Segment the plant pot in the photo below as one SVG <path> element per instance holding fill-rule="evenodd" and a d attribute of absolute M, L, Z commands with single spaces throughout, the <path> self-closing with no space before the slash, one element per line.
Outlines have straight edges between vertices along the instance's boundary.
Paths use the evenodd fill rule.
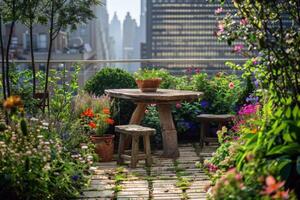
<path fill-rule="evenodd" d="M 114 147 L 114 137 L 116 136 L 109 134 L 102 136 L 95 136 L 97 135 L 90 136 L 91 141 L 95 144 L 95 151 L 98 155 L 100 159 L 101 162 L 107 162 L 112 161 L 113 157 Z"/>
<path fill-rule="evenodd" d="M 157 79 L 152 79 L 140 80 L 136 80 L 137 85 L 139 89 L 143 92 L 156 92 L 162 80 L 161 78 L 155 78 Z"/>

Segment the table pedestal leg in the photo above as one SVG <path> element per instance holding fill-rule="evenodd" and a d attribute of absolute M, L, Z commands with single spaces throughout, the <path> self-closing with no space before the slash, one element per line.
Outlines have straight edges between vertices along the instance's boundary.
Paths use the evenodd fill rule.
<path fill-rule="evenodd" d="M 144 117 L 146 108 L 147 108 L 147 104 L 142 103 L 138 103 L 136 108 L 131 117 L 129 124 L 134 124 L 139 125 Z"/>
<path fill-rule="evenodd" d="M 177 138 L 177 133 L 173 120 L 171 110 L 171 105 L 167 104 L 161 104 L 157 106 L 159 107 L 158 108 L 162 130 L 163 148 L 163 156 L 166 157 L 171 158 L 175 158 L 179 157 L 178 145 Z"/>

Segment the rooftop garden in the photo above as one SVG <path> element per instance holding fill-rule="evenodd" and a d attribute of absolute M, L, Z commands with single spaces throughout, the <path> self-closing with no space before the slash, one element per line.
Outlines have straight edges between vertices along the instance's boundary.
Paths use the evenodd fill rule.
<path fill-rule="evenodd" d="M 207 199 L 296 199 L 300 197 L 300 77 L 300 31 L 300 2 L 296 0 L 284 1 L 249 1 L 233 0 L 237 12 L 227 13 L 223 11 L 224 1 L 219 0 L 220 6 L 215 12 L 217 24 L 216 36 L 223 41 L 227 41 L 235 53 L 244 55 L 248 60 L 243 64 L 226 63 L 227 67 L 244 72 L 241 76 L 221 72 L 210 76 L 198 69 L 188 68 L 184 76 L 175 76 L 162 69 L 143 69 L 134 74 L 115 68 L 104 68 L 86 82 L 84 88 L 78 87 L 78 75 L 81 64 L 74 64 L 69 72 L 65 67 L 60 71 L 50 69 L 51 53 L 51 44 L 45 72 L 36 70 L 34 56 L 28 69 L 20 68 L 9 60 L 8 54 L 11 41 L 6 41 L 8 49 L 4 47 L 1 35 L 2 69 L 1 85 L 2 89 L 0 119 L 0 199 L 73 199 L 80 196 L 84 188 L 88 187 L 97 163 L 112 159 L 111 155 L 107 155 L 102 152 L 113 153 L 114 125 L 128 124 L 135 106 L 131 101 L 113 99 L 104 94 L 105 89 L 116 89 L 121 88 L 134 89 L 138 87 L 136 82 L 152 79 L 159 80 L 161 89 L 185 90 L 203 92 L 203 96 L 194 102 L 175 102 L 171 109 L 178 136 L 180 142 L 198 139 L 201 126 L 196 119 L 199 114 L 234 114 L 233 122 L 227 126 L 220 127 L 213 125 L 210 129 L 218 139 L 219 146 L 212 158 L 195 164 L 206 172 L 211 181 L 207 191 Z M 54 1 L 47 1 L 47 8 L 42 1 L 27 5 L 26 12 L 29 16 L 24 14 L 18 1 L 1 1 L 0 8 L 0 22 L 14 27 L 14 23 L 25 23 L 32 32 L 32 24 L 41 23 L 49 25 L 49 37 L 54 39 L 56 32 L 65 27 L 77 25 L 93 17 L 89 5 L 99 3 L 95 1 Z M 144 112 L 145 116 L 141 123 L 143 126 L 155 128 L 157 133 L 152 137 L 152 148 L 162 149 L 163 140 L 158 108 L 157 104 L 149 104 Z M 100 147 L 97 143 L 98 137 L 105 138 L 105 145 Z M 38 8 L 45 9 L 44 15 L 35 15 Z"/>

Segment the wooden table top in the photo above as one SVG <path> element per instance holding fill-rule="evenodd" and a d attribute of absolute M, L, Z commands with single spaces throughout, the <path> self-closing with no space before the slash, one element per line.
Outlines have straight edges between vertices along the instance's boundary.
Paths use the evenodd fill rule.
<path fill-rule="evenodd" d="M 203 92 L 198 92 L 181 90 L 159 89 L 155 92 L 142 92 L 138 89 L 107 89 L 109 90 L 105 90 L 105 93 L 111 97 L 132 100 L 138 102 L 167 102 L 186 101 L 190 101 L 195 100 L 203 96 Z"/>

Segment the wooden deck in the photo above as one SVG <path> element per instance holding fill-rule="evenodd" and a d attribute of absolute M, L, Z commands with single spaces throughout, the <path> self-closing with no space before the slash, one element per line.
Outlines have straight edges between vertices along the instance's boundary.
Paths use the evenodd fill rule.
<path fill-rule="evenodd" d="M 198 148 L 199 144 L 186 144 L 182 145 L 179 145 L 180 157 L 175 160 L 158 157 L 161 152 L 157 151 L 153 153 L 154 164 L 150 168 L 146 168 L 144 163 L 140 161 L 136 169 L 131 169 L 126 166 L 117 166 L 116 162 L 102 163 L 98 163 L 94 174 L 92 178 L 91 185 L 88 189 L 84 191 L 83 196 L 79 199 L 98 200 L 108 200 L 112 199 L 123 200 L 144 200 L 148 199 L 159 200 L 176 200 L 189 199 L 200 200 L 206 198 L 206 193 L 204 188 L 209 184 L 209 180 L 202 170 L 196 167 L 195 163 L 211 156 L 212 152 L 214 152 L 216 148 L 215 146 L 208 146 L 199 153 Z"/>

